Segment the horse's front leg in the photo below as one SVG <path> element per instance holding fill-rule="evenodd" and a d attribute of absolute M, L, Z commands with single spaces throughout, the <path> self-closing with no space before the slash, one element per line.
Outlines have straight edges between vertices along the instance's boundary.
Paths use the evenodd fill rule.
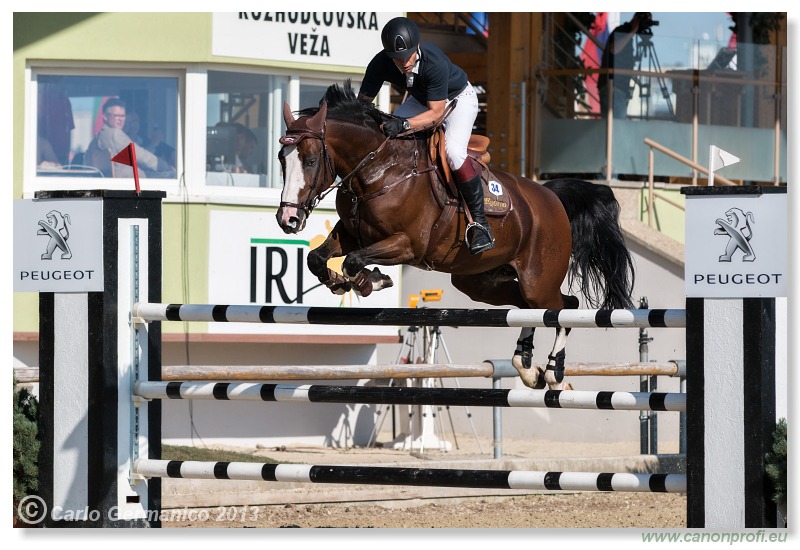
<path fill-rule="evenodd" d="M 398 265 L 413 259 L 414 255 L 410 240 L 406 234 L 399 233 L 361 249 L 355 250 L 347 254 L 342 266 L 342 271 L 346 279 L 351 282 L 356 293 L 361 296 L 366 297 L 374 291 L 389 287 L 393 285 L 391 278 L 383 274 L 377 269 L 366 269 L 367 264 L 390 265 Z"/>
<path fill-rule="evenodd" d="M 343 223 L 338 221 L 324 242 L 318 247 L 310 251 L 307 260 L 308 267 L 312 274 L 333 293 L 339 295 L 344 294 L 352 289 L 352 283 L 328 267 L 327 263 L 331 258 L 343 256 L 356 247 L 354 239 L 344 230 Z"/>

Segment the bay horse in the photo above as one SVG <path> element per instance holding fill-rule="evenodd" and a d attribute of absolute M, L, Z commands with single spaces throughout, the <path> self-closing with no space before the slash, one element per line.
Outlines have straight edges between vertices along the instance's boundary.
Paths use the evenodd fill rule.
<path fill-rule="evenodd" d="M 494 248 L 472 257 L 462 240 L 467 222 L 462 208 L 448 220 L 434 195 L 441 176 L 429 148 L 430 132 L 411 131 L 392 140 L 384 136 L 380 126 L 391 116 L 357 99 L 348 81 L 341 88 L 337 83 L 328 88 L 318 108 L 301 110 L 297 119 L 285 103 L 284 116 L 287 128 L 279 155 L 285 184 L 276 218 L 284 233 L 302 232 L 308 216 L 326 193 L 336 189 L 336 209 L 340 219 L 322 244 L 308 254 L 307 264 L 310 271 L 335 294 L 352 290 L 362 297 L 393 284 L 390 278 L 367 265 L 407 265 L 451 274 L 452 285 L 475 301 L 500 306 L 541 309 L 578 308 L 579 298 L 561 293 L 561 286 L 569 271 L 569 286 L 580 279 L 580 290 L 593 308 L 632 308 L 633 264 L 618 223 L 619 206 L 610 187 L 576 179 L 561 179 L 542 184 L 514 175 L 492 170 L 492 183 L 499 186 L 512 207 L 503 217 L 488 218 L 497 243 Z M 533 328 L 522 329 L 512 361 L 525 385 L 534 388 L 564 389 L 565 345 L 569 330 L 559 326 L 545 371 L 532 367 Z M 344 256 L 341 275 L 327 267 L 328 259 Z"/>

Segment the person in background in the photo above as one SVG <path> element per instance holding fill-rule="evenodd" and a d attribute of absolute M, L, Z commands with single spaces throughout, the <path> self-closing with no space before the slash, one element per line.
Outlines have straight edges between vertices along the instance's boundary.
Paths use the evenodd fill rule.
<path fill-rule="evenodd" d="M 133 141 L 124 131 L 126 116 L 125 102 L 117 98 L 111 98 L 105 102 L 102 109 L 104 122 L 99 132 L 89 145 L 85 155 L 86 163 L 100 169 L 106 177 L 133 177 L 133 170 L 131 166 L 116 163 L 112 166 L 111 158 L 129 145 Z M 174 172 L 174 168 L 145 148 L 137 146 L 135 151 L 139 170 L 146 176 L 147 172 L 160 173 Z"/>
<path fill-rule="evenodd" d="M 259 173 L 257 163 L 254 158 L 254 154 L 257 144 L 257 139 L 253 131 L 240 123 L 232 123 L 236 130 L 236 152 L 235 163 L 231 171 L 235 173 Z"/>
<path fill-rule="evenodd" d="M 171 146 L 164 141 L 165 137 L 164 132 L 157 124 L 154 128 L 146 147 L 160 158 L 164 160 L 171 166 L 176 166 L 176 152 L 175 148 Z"/>
<path fill-rule="evenodd" d="M 613 70 L 618 69 L 633 70 L 635 64 L 634 39 L 635 35 L 650 27 L 653 22 L 652 14 L 648 12 L 636 12 L 630 21 L 616 27 L 609 36 L 604 49 L 601 62 L 601 68 Z M 608 106 L 608 84 L 609 78 L 613 83 L 613 106 L 614 118 L 626 118 L 631 82 L 633 77 L 630 75 L 617 73 L 612 75 L 601 73 L 598 77 L 598 89 L 601 112 L 603 118 L 607 118 Z"/>
<path fill-rule="evenodd" d="M 141 134 L 141 121 L 139 115 L 134 111 L 128 111 L 126 114 L 125 124 L 123 129 L 132 141 L 136 144 L 137 148 L 145 145 L 144 137 Z"/>
<path fill-rule="evenodd" d="M 41 169 L 60 169 L 62 166 L 52 146 L 48 140 L 40 135 L 37 138 L 37 167 Z"/>

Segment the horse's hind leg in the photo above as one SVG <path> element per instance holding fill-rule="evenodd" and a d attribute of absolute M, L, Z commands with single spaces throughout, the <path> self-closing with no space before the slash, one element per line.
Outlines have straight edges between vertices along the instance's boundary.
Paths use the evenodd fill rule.
<path fill-rule="evenodd" d="M 543 371 L 538 367 L 534 369 L 532 361 L 534 347 L 533 343 L 535 328 L 522 328 L 512 360 L 512 364 L 518 372 L 525 385 L 534 389 L 543 389 L 546 384 Z"/>
<path fill-rule="evenodd" d="M 497 306 L 515 306 L 522 309 L 529 307 L 522 295 L 516 272 L 511 266 L 505 265 L 485 273 L 473 275 L 452 275 L 451 280 L 454 287 L 474 300 Z M 517 346 L 512 363 L 519 373 L 524 384 L 529 387 L 540 389 L 545 387 L 543 372 L 537 368 L 531 368 L 534 328 L 523 328 L 517 342 Z"/>
<path fill-rule="evenodd" d="M 565 358 L 565 351 L 567 338 L 572 328 L 560 327 L 556 329 L 556 337 L 554 343 L 553 348 L 548 356 L 548 362 L 544 374 L 544 379 L 550 389 L 554 390 L 567 389 L 568 385 L 564 385 Z M 576 296 L 562 295 L 563 304 L 565 309 L 577 309 L 579 302 Z"/>

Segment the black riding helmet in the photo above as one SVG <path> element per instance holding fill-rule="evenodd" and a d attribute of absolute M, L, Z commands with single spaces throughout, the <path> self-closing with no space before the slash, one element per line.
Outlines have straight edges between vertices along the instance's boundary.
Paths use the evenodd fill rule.
<path fill-rule="evenodd" d="M 407 18 L 403 17 L 396 17 L 389 21 L 384 27 L 381 34 L 381 38 L 384 50 L 391 59 L 407 59 L 417 48 L 420 41 L 420 32 L 418 27 L 414 22 Z"/>

